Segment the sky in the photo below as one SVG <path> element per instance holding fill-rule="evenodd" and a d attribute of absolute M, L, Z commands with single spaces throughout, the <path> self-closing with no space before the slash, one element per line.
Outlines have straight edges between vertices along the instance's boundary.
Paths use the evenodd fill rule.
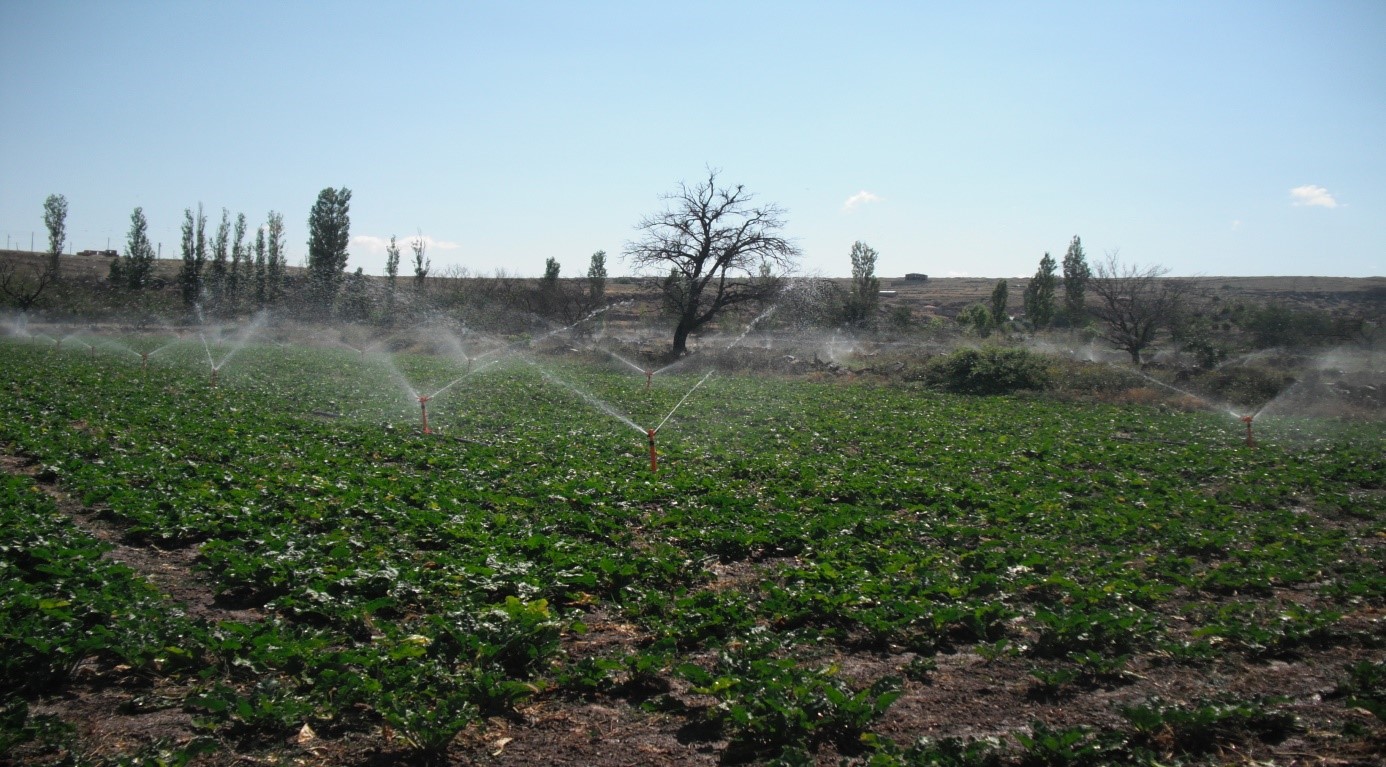
<path fill-rule="evenodd" d="M 324 187 L 351 189 L 350 269 L 383 274 L 387 238 L 398 235 L 410 275 L 408 239 L 423 237 L 434 270 L 538 277 L 552 256 L 567 277 L 585 274 L 592 252 L 606 250 L 611 275 L 634 273 L 622 254 L 642 218 L 665 210 L 667 195 L 715 176 L 785 210 L 783 234 L 799 245 L 802 273 L 847 277 L 854 241 L 877 250 L 876 275 L 1008 277 L 1032 275 L 1045 251 L 1059 259 L 1079 235 L 1090 263 L 1113 253 L 1125 263 L 1165 266 L 1175 275 L 1386 275 L 1386 4 L 1378 0 L 1165 2 L 528 2 L 264 2 L 0 0 L 0 234 L 11 247 L 44 249 L 43 201 L 52 193 L 67 197 L 69 242 L 76 249 L 124 248 L 132 211 L 140 205 L 164 257 L 176 257 L 184 210 L 203 205 L 213 232 L 224 209 L 260 227 L 272 210 L 284 216 L 291 265 L 305 259 L 308 212 Z"/>

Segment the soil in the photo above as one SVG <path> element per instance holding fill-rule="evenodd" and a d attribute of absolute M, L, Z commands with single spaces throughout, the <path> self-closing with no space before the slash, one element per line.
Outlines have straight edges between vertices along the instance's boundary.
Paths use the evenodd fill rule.
<path fill-rule="evenodd" d="M 845 680 L 863 685 L 888 674 L 903 679 L 903 694 L 871 728 L 904 746 L 926 738 L 992 739 L 1008 745 L 1039 722 L 1054 729 L 1077 726 L 1122 728 L 1121 707 L 1160 698 L 1171 704 L 1207 701 L 1229 693 L 1241 700 L 1268 697 L 1294 714 L 1299 725 L 1284 737 L 1263 740 L 1249 733 L 1202 757 L 1204 763 L 1351 767 L 1386 764 L 1386 726 L 1365 710 L 1347 708 L 1338 692 L 1347 664 L 1386 657 L 1386 608 L 1364 605 L 1340 621 L 1344 642 L 1304 649 L 1293 657 L 1256 662 L 1233 655 L 1205 663 L 1178 663 L 1155 654 L 1137 655 L 1120 678 L 1044 691 L 1030 673 L 1037 661 L 966 647 L 926 659 L 906 651 L 851 652 L 827 645 L 809 662 L 838 665 Z M 744 761 L 722 736 L 699 724 L 712 699 L 694 693 L 678 678 L 666 675 L 655 683 L 625 685 L 617 694 L 580 697 L 547 692 L 506 718 L 493 718 L 459 734 L 447 756 L 451 765 L 589 765 L 719 765 Z M 169 680 L 140 678 L 122 668 L 83 668 L 72 685 L 30 704 L 30 714 L 55 716 L 76 728 L 76 753 L 88 760 L 187 743 L 207 734 L 181 705 L 188 692 Z M 0 455 L 0 470 L 32 476 L 79 528 L 112 545 L 106 556 L 136 570 L 168 595 L 171 608 L 205 620 L 257 621 L 262 612 L 223 604 L 195 566 L 196 548 L 163 549 L 129 540 L 101 512 L 69 497 L 23 456 Z M 323 736 L 306 727 L 276 746 L 222 741 L 216 751 L 194 758 L 196 765 L 406 765 L 415 761 L 401 740 L 384 728 L 371 726 Z M 598 606 L 584 619 L 589 631 L 564 638 L 569 659 L 627 656 L 648 640 L 639 628 Z M 720 565 L 707 588 L 749 588 L 774 561 Z M 815 754 L 815 764 L 834 765 L 863 758 L 827 743 Z M 54 756 L 18 750 L 0 757 L 0 765 L 51 764 Z M 1312 590 L 1277 592 L 1277 601 L 1314 606 Z M 1333 524 L 1366 527 L 1350 518 L 1339 518 Z"/>

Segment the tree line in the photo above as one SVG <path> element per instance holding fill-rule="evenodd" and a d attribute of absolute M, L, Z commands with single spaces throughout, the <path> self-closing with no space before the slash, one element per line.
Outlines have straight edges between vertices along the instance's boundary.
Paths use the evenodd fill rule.
<path fill-rule="evenodd" d="M 396 235 L 389 239 L 384 280 L 369 280 L 360 268 L 348 273 L 351 189 L 327 187 L 320 192 L 308 215 L 307 264 L 292 273 L 285 263 L 284 215 L 273 210 L 251 236 L 247 215 L 224 210 L 212 234 L 202 205 L 184 210 L 176 288 L 183 307 L 192 317 L 228 317 L 268 308 L 305 319 L 393 324 L 445 311 L 474 326 L 520 331 L 576 323 L 607 305 L 607 253 L 593 252 L 584 276 L 564 279 L 557 259 L 549 256 L 540 280 L 474 275 L 457 266 L 435 274 L 422 231 L 407 241 L 414 275 L 408 288 L 401 284 L 402 249 Z M 763 313 L 778 307 L 781 321 L 862 331 L 907 330 L 915 320 L 907 305 L 882 309 L 880 283 L 875 273 L 879 252 L 863 241 L 854 242 L 848 254 L 852 278 L 845 289 L 832 281 L 795 277 L 801 252 L 784 234 L 785 212 L 774 204 L 759 203 L 743 186 L 720 184 L 716 170 L 664 197 L 665 209 L 642 219 L 622 255 L 656 287 L 672 328 L 671 356 L 686 354 L 689 338 L 729 312 Z M 998 280 L 988 302 L 968 306 L 955 317 L 962 328 L 984 338 L 998 332 L 1034 332 L 1057 328 L 1093 333 L 1129 355 L 1135 365 L 1158 339 L 1168 338 L 1209 366 L 1226 357 L 1227 344 L 1218 337 L 1219 322 L 1251 329 L 1258 338 L 1286 338 L 1317 322 L 1315 333 L 1342 336 L 1345 329 L 1281 309 L 1242 308 L 1230 317 L 1225 306 L 1220 319 L 1193 297 L 1188 282 L 1167 278 L 1168 268 L 1124 263 L 1114 251 L 1090 266 L 1080 236 L 1073 236 L 1061 264 L 1045 251 L 1022 294 L 1023 315 L 1012 315 L 1008 280 Z M 44 202 L 44 222 L 50 236 L 46 265 L 36 273 L 22 274 L 14 264 L 0 265 L 0 297 L 26 312 L 46 289 L 60 281 L 59 258 L 66 244 L 67 200 L 52 194 Z M 155 274 L 156 257 L 142 207 L 132 211 L 125 249 L 110 264 L 108 284 L 115 289 L 133 292 L 164 291 L 167 281 Z"/>

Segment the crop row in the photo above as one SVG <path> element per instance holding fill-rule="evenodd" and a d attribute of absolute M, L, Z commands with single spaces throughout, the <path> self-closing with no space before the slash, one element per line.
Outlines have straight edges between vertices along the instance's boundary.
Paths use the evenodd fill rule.
<path fill-rule="evenodd" d="M 606 411 L 653 428 L 701 376 L 657 377 L 648 392 L 642 375 L 551 359 L 497 364 L 463 379 L 430 405 L 435 435 L 418 433 L 417 409 L 401 381 L 432 391 L 467 372 L 453 360 L 429 357 L 380 358 L 330 350 L 246 347 L 211 388 L 197 348 L 173 349 L 145 371 L 133 360 L 58 353 L 30 345 L 0 345 L 0 442 L 40 463 L 40 472 L 123 529 L 129 542 L 198 548 L 200 573 L 224 604 L 264 610 L 264 621 L 160 618 L 159 594 L 85 543 L 60 549 L 73 576 L 33 585 L 34 593 L 6 593 L 4 642 L 55 661 L 44 685 L 62 684 L 82 662 L 187 676 L 184 703 L 218 738 L 274 743 L 305 722 L 327 735 L 387 726 L 423 754 L 442 755 L 459 731 L 531 699 L 666 690 L 677 679 L 714 705 L 697 709 L 667 692 L 663 705 L 703 722 L 755 757 L 856 742 L 896 754 L 870 730 L 900 693 L 898 677 L 847 680 L 823 660 L 833 651 L 932 655 L 967 647 L 1027 659 L 1041 691 L 1122 679 L 1139 653 L 1197 664 L 1221 657 L 1284 658 L 1323 644 L 1374 642 L 1341 626 L 1342 615 L 1386 598 L 1386 559 L 1369 535 L 1382 529 L 1383 429 L 1373 425 L 1337 425 L 1331 439 L 1305 439 L 1302 429 L 1248 450 L 1226 416 L 1098 406 L 1077 408 L 1037 399 L 952 397 L 911 388 L 713 376 L 660 431 L 661 471 L 648 471 L 644 436 Z M 11 483 L 27 516 L 6 521 L 6 565 L 47 573 L 38 558 L 58 521 L 30 486 Z M 624 616 L 641 634 L 634 656 L 582 656 L 567 649 L 597 610 Z M 1307 608 L 1286 597 L 1290 592 L 1315 596 Z M 128 615 L 126 625 L 91 616 Z"/>

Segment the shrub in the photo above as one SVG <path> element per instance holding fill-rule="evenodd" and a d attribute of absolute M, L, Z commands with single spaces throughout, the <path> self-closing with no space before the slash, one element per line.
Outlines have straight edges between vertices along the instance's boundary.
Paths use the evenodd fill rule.
<path fill-rule="evenodd" d="M 1222 400 L 1242 405 L 1259 405 L 1273 399 L 1283 390 L 1294 383 L 1294 379 L 1283 373 L 1256 367 L 1234 367 L 1221 370 L 1209 376 L 1205 385 L 1214 396 Z"/>
<path fill-rule="evenodd" d="M 988 347 L 981 349 L 962 349 L 936 361 L 931 366 L 928 378 L 930 384 L 951 392 L 973 394 L 1001 394 L 1030 389 L 1044 389 L 1048 380 L 1047 365 L 1042 357 L 1022 349 Z"/>

